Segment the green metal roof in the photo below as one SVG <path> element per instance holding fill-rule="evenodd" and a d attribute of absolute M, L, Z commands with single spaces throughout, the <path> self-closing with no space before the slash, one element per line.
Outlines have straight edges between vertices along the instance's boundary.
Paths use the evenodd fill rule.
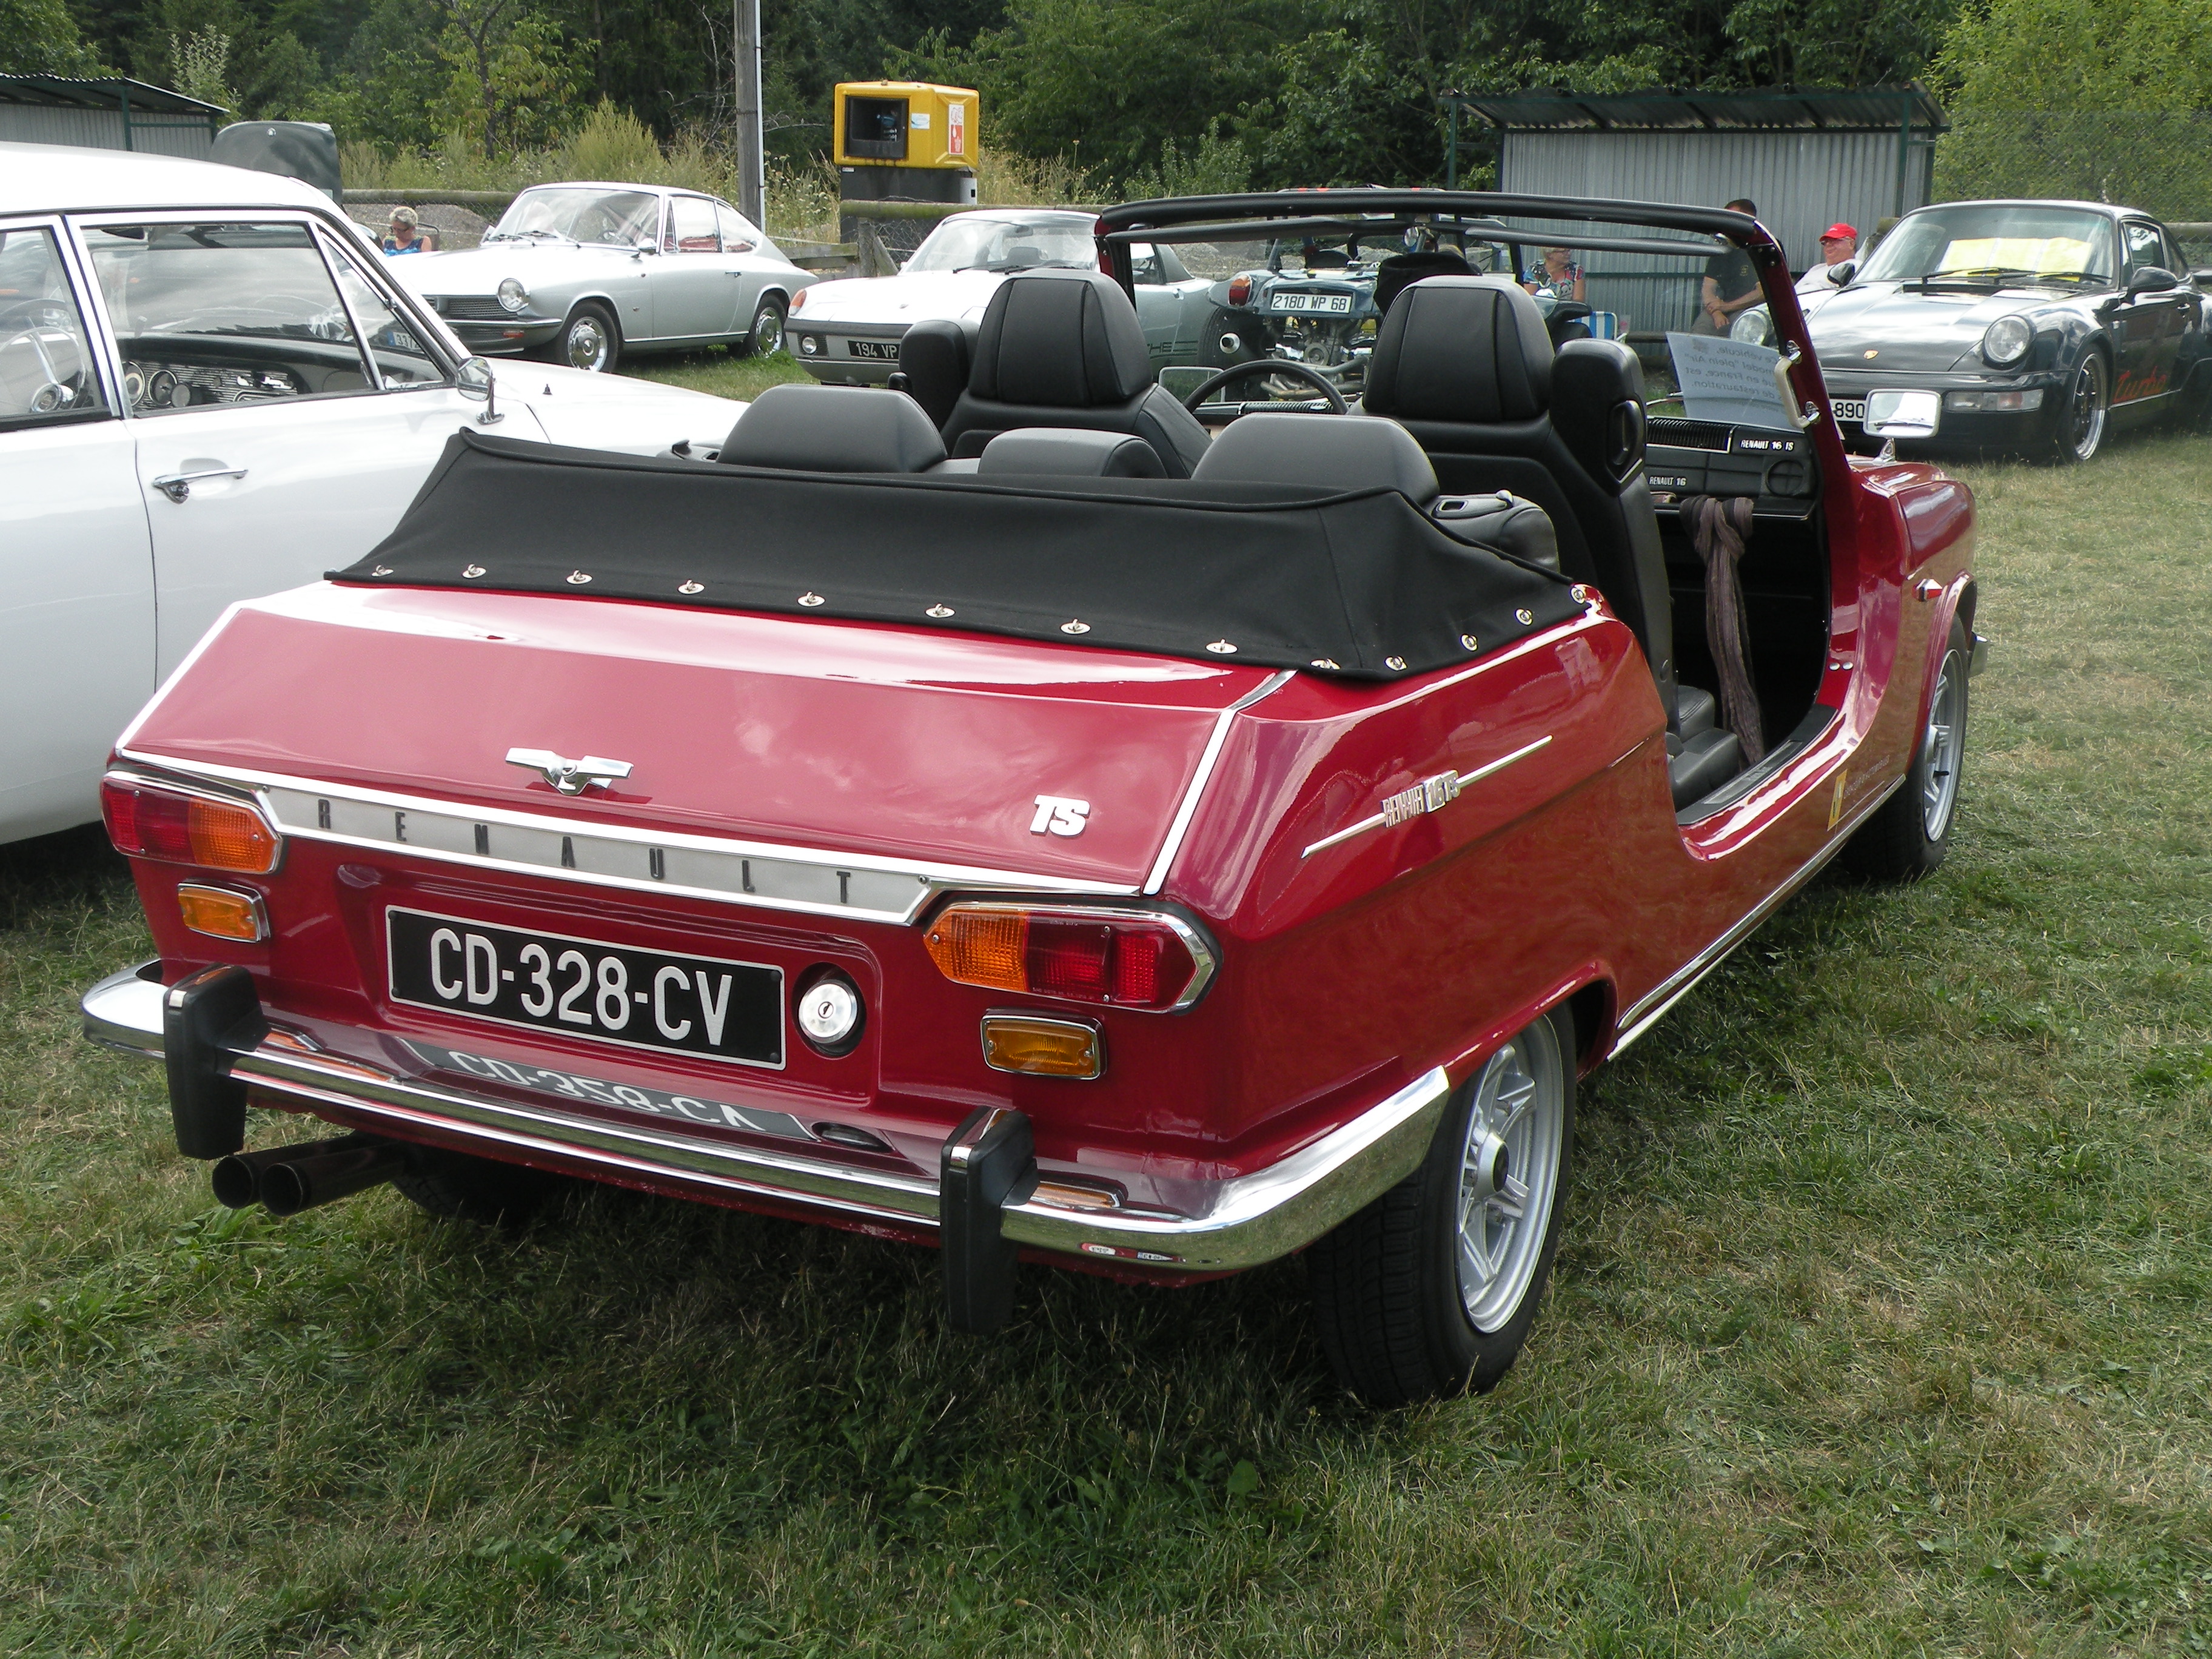
<path fill-rule="evenodd" d="M 1584 94 L 1554 89 L 1458 97 L 1457 102 L 1501 130 L 1568 131 L 1895 131 L 1902 124 L 1937 131 L 1948 130 L 1944 111 L 1927 88 L 1915 82 L 1901 87 L 1838 89 L 1769 89 L 1705 93 L 1664 90 L 1613 94 Z"/>
<path fill-rule="evenodd" d="M 228 108 L 194 99 L 177 92 L 125 77 L 82 78 L 11 74 L 0 76 L 0 103 L 121 112 L 127 106 L 134 116 L 141 113 L 216 116 L 228 113 Z"/>

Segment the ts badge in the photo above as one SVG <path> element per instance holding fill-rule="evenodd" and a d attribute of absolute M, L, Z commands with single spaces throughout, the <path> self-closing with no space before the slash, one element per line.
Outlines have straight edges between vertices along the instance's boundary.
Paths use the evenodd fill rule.
<path fill-rule="evenodd" d="M 1036 811 L 1030 826 L 1030 833 L 1036 834 L 1050 833 L 1056 836 L 1072 837 L 1081 834 L 1085 827 L 1091 806 L 1087 800 L 1042 794 L 1035 797 Z"/>

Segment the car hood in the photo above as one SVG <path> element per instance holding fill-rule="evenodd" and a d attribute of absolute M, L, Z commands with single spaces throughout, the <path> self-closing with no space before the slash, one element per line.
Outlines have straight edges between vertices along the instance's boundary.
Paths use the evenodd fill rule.
<path fill-rule="evenodd" d="M 817 283 L 807 289 L 804 306 L 793 319 L 794 325 L 841 323 L 906 325 L 929 319 L 978 317 L 1004 278 L 1004 273 L 971 270 L 898 276 L 886 278 L 843 278 Z"/>
<path fill-rule="evenodd" d="M 747 404 L 741 402 L 650 381 L 516 360 L 501 360 L 493 365 L 496 400 L 499 406 L 523 404 L 552 444 L 635 454 L 659 454 L 680 440 L 707 447 L 718 447 Z"/>
<path fill-rule="evenodd" d="M 501 241 L 486 247 L 412 256 L 387 261 L 387 270 L 412 291 L 422 295 L 494 295 L 502 279 L 513 276 L 527 288 L 538 284 L 580 279 L 589 273 L 623 267 L 642 258 L 626 249 L 538 240 Z"/>
<path fill-rule="evenodd" d="M 1807 311 L 1814 345 L 1823 367 L 1830 369 L 1941 373 L 1981 368 L 1978 349 L 1984 331 L 1998 317 L 2016 313 L 2033 313 L 2052 305 L 2052 295 L 2039 292 L 2003 291 L 1993 295 L 1906 291 L 1889 283 L 1840 289 Z"/>

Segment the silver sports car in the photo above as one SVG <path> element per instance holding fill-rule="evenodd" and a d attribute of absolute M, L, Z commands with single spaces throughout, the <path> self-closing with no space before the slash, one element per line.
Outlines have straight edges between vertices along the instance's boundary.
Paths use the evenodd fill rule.
<path fill-rule="evenodd" d="M 1042 268 L 1097 269 L 1094 214 L 1084 211 L 987 209 L 952 215 L 939 222 L 894 278 L 845 278 L 820 283 L 793 307 L 791 349 L 810 374 L 824 381 L 883 384 L 898 364 L 898 343 L 910 325 L 933 318 L 978 322 L 999 284 L 1014 272 Z M 1134 249 L 1135 304 L 1154 368 L 1233 361 L 1208 352 L 1218 334 L 1212 282 L 1190 273 L 1172 247 L 1141 246 Z"/>
<path fill-rule="evenodd" d="M 473 350 L 486 355 L 531 355 L 592 371 L 611 370 L 623 353 L 730 342 L 762 355 L 779 349 L 793 298 L 815 279 L 786 258 L 767 235 L 724 202 L 704 195 L 653 185 L 575 182 L 537 186 L 520 194 L 477 249 L 392 258 L 389 269 L 430 304 Z"/>

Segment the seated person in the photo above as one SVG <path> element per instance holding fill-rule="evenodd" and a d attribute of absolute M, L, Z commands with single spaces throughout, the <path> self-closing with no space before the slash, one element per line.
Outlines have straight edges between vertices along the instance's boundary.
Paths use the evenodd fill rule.
<path fill-rule="evenodd" d="M 387 257 L 438 251 L 435 229 L 421 225 L 417 212 L 410 207 L 400 205 L 392 210 L 387 230 L 381 241 L 381 250 Z"/>

